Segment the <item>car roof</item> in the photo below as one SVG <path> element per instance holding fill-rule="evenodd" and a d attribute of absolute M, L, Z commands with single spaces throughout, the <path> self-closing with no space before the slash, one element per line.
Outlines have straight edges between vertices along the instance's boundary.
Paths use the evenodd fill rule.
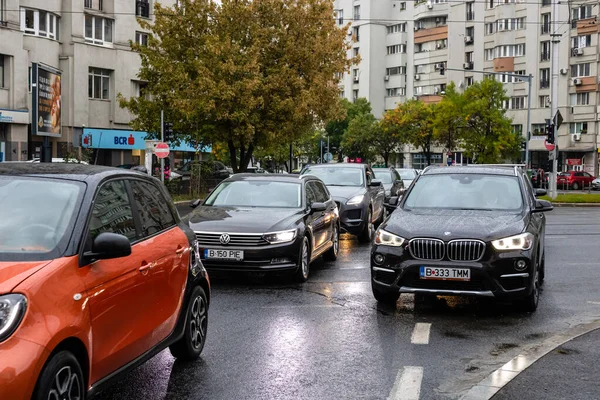
<path fill-rule="evenodd" d="M 483 174 L 492 175 L 515 176 L 518 174 L 517 169 L 518 167 L 511 165 L 502 166 L 502 165 L 473 165 L 469 166 L 428 166 L 422 173 L 422 175 L 458 174 Z"/>
<path fill-rule="evenodd" d="M 282 182 L 299 183 L 301 178 L 316 178 L 312 176 L 308 175 L 303 175 L 301 176 L 293 174 L 266 174 L 244 173 L 238 173 L 233 175 L 226 179 L 228 181 L 241 181 L 245 180 L 262 181 L 271 181 Z"/>
<path fill-rule="evenodd" d="M 118 176 L 145 177 L 150 180 L 152 179 L 147 175 L 139 172 L 121 168 L 91 165 L 75 163 L 12 163 L 8 164 L 0 163 L 0 176 L 20 176 L 75 180 L 80 181 L 99 181 L 111 176 Z"/>
<path fill-rule="evenodd" d="M 372 167 L 373 170 L 386 170 L 390 171 L 396 168 L 392 167 Z"/>
<path fill-rule="evenodd" d="M 367 164 L 359 163 L 327 163 L 323 164 L 312 164 L 307 167 L 310 168 L 322 168 L 327 167 L 331 168 L 340 167 L 364 168 L 368 165 Z"/>

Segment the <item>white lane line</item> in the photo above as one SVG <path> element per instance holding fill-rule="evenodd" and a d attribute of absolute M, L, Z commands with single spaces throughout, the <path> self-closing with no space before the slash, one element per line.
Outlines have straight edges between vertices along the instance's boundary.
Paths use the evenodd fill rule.
<path fill-rule="evenodd" d="M 587 303 L 595 305 L 600 305 L 600 302 L 594 301 L 587 301 Z"/>
<path fill-rule="evenodd" d="M 423 367 L 407 366 L 398 372 L 394 385 L 390 394 L 387 400 L 419 400 L 421 389 L 421 383 L 423 376 Z"/>
<path fill-rule="evenodd" d="M 429 344 L 430 331 L 431 327 L 431 323 L 416 323 L 412 335 L 411 339 L 411 343 L 414 344 L 424 345 Z"/>

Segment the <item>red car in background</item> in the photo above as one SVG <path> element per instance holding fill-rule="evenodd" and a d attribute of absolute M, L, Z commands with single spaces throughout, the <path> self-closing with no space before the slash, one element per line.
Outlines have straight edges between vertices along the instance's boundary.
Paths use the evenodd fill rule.
<path fill-rule="evenodd" d="M 569 171 L 567 172 L 561 172 L 557 177 L 557 185 L 559 189 L 566 188 L 566 189 L 571 188 L 574 190 L 577 190 L 581 188 L 590 187 L 595 178 L 595 177 L 590 174 L 586 172 L 576 171 Z"/>

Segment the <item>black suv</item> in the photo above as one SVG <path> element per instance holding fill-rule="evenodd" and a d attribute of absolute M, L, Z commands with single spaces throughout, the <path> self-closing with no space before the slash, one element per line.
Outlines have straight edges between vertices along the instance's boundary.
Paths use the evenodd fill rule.
<path fill-rule="evenodd" d="M 539 298 L 539 287 L 544 278 L 545 253 L 544 240 L 546 219 L 543 213 L 553 209 L 550 202 L 536 199 L 546 191 L 533 188 L 526 174 L 517 166 L 480 166 L 459 167 L 429 167 L 419 176 L 399 202 L 397 197 L 389 201 L 398 207 L 376 233 L 371 255 L 372 290 L 375 297 L 380 302 L 395 303 L 401 293 L 422 293 L 436 295 L 472 295 L 520 300 L 528 311 L 535 311 Z"/>

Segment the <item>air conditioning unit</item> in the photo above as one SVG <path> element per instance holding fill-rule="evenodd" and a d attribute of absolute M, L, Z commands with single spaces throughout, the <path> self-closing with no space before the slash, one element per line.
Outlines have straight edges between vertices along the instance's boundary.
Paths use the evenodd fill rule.
<path fill-rule="evenodd" d="M 444 46 L 440 43 L 437 43 L 436 45 L 436 49 L 442 49 L 443 47 Z"/>
<path fill-rule="evenodd" d="M 420 76 L 419 74 L 415 74 L 414 76 L 414 80 L 416 80 L 416 81 L 420 80 Z"/>
<path fill-rule="evenodd" d="M 574 133 L 576 134 L 572 134 L 572 139 L 575 141 L 580 141 L 581 139 L 581 133 Z"/>
<path fill-rule="evenodd" d="M 584 54 L 584 49 L 582 48 L 572 48 L 572 56 L 579 56 Z"/>
<path fill-rule="evenodd" d="M 385 75 L 384 77 L 384 81 L 389 81 L 390 77 L 389 75 Z"/>
<path fill-rule="evenodd" d="M 568 73 L 568 69 L 564 68 L 560 69 L 560 74 L 562 75 L 566 75 Z"/>
<path fill-rule="evenodd" d="M 414 27 L 414 31 L 417 31 L 421 28 L 419 26 L 415 25 Z"/>
<path fill-rule="evenodd" d="M 575 78 L 573 80 L 572 79 L 573 85 L 578 86 L 582 85 L 582 80 L 579 78 Z"/>
<path fill-rule="evenodd" d="M 358 83 L 359 81 L 359 77 L 357 76 L 356 75 L 353 79 L 355 83 Z"/>
<path fill-rule="evenodd" d="M 469 70 L 473 68 L 473 62 L 466 62 L 463 64 L 463 68 Z"/>
<path fill-rule="evenodd" d="M 348 34 L 348 36 L 353 36 L 353 32 L 351 31 L 349 31 Z"/>
<path fill-rule="evenodd" d="M 472 43 L 473 41 L 473 37 L 469 36 L 465 36 L 464 38 L 464 42 L 467 44 Z"/>
<path fill-rule="evenodd" d="M 433 5 L 431 1 L 428 1 L 427 3 L 427 7 L 428 9 L 432 9 L 433 7 Z"/>
<path fill-rule="evenodd" d="M 551 100 L 550 96 L 546 96 L 544 101 L 546 106 L 547 107 L 551 105 Z"/>

